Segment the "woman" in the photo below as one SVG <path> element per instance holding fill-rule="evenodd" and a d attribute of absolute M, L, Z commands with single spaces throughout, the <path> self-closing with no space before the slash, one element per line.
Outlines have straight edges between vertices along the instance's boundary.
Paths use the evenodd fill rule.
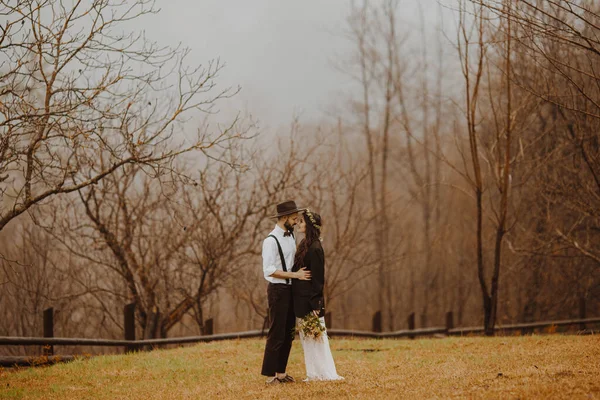
<path fill-rule="evenodd" d="M 302 267 L 311 272 L 311 281 L 293 280 L 292 285 L 294 311 L 297 321 L 311 313 L 319 317 L 321 325 L 325 328 L 323 286 L 324 288 L 324 253 L 321 243 L 321 232 L 322 228 L 321 217 L 307 209 L 297 225 L 297 229 L 300 233 L 304 233 L 305 237 L 299 245 L 296 253 L 293 271 L 299 271 Z M 330 349 L 327 335 L 325 330 L 318 339 L 308 338 L 300 331 L 300 339 L 304 352 L 307 375 L 305 381 L 316 380 L 334 380 L 345 379 L 337 374 L 333 358 Z"/>

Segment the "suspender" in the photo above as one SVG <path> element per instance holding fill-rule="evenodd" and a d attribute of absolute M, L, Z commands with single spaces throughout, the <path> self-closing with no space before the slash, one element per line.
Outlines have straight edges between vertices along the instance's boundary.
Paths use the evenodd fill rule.
<path fill-rule="evenodd" d="M 270 235 L 267 237 L 271 237 L 274 238 L 277 244 L 278 250 L 280 256 L 282 267 L 284 272 L 288 272 L 287 271 L 286 265 L 282 249 L 278 240 L 274 235 Z M 291 284 L 291 279 L 287 278 L 286 280 L 286 284 Z"/>

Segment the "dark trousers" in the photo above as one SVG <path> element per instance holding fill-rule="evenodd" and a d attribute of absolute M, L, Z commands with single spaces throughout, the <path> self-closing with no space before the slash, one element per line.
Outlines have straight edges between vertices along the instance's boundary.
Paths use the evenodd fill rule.
<path fill-rule="evenodd" d="M 295 335 L 293 331 L 295 324 L 295 319 L 292 301 L 292 289 L 291 285 L 269 283 L 267 291 L 269 319 L 269 329 L 267 337 L 267 341 L 265 349 L 261 374 L 267 376 L 275 376 L 276 373 L 285 373 L 293 340 Z"/>

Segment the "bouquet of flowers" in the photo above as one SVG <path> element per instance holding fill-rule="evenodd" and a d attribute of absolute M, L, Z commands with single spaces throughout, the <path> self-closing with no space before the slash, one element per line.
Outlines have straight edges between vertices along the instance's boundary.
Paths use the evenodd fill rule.
<path fill-rule="evenodd" d="M 325 327 L 321 323 L 319 318 L 314 312 L 310 312 L 304 317 L 300 320 L 295 329 L 296 333 L 303 333 L 304 337 L 316 340 L 321 340 L 323 335 L 326 331 Z"/>

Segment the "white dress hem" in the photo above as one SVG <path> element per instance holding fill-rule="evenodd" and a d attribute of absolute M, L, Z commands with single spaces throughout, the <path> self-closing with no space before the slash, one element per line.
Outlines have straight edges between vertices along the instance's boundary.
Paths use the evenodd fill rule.
<path fill-rule="evenodd" d="M 329 344 L 329 339 L 325 330 L 321 338 L 317 339 L 307 339 L 301 331 L 299 334 L 301 343 L 303 348 L 306 368 L 307 377 L 303 380 L 304 382 L 317 381 L 335 381 L 344 380 L 343 376 L 338 376 Z M 321 324 L 325 329 L 325 318 L 319 318 Z"/>

